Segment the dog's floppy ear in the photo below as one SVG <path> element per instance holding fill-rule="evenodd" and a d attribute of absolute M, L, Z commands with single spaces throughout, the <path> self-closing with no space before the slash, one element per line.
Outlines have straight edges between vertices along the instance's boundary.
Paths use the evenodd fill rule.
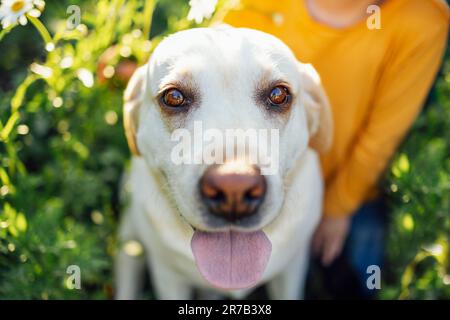
<path fill-rule="evenodd" d="M 124 110 L 123 108 L 124 116 L 124 124 L 125 132 L 128 144 L 131 151 L 134 155 L 139 156 L 140 154 L 136 141 L 136 136 L 138 125 L 139 110 L 142 102 L 143 96 L 146 72 L 146 65 L 145 65 L 136 69 L 129 81 L 126 89 L 124 93 Z"/>
<path fill-rule="evenodd" d="M 331 147 L 333 136 L 333 122 L 331 108 L 325 92 L 321 84 L 320 77 L 312 65 L 299 63 L 300 67 L 301 80 L 301 84 L 304 93 L 302 98 L 307 114 L 308 127 L 310 135 L 310 140 L 309 145 L 318 152 L 323 153 L 327 151 Z"/>

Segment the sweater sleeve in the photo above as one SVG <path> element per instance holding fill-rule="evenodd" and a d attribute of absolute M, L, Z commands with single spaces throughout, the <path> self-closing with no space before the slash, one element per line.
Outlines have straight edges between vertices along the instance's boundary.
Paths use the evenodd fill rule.
<path fill-rule="evenodd" d="M 353 214 L 362 204 L 372 190 L 396 149 L 418 115 L 435 77 L 441 62 L 447 40 L 449 19 L 447 15 L 444 19 L 429 22 L 427 28 L 405 34 L 398 34 L 401 44 L 390 52 L 390 57 L 380 75 L 379 81 L 374 91 L 373 103 L 366 124 L 360 131 L 343 166 L 338 169 L 336 174 L 328 184 L 325 195 L 324 212 L 325 216 L 344 216 Z"/>

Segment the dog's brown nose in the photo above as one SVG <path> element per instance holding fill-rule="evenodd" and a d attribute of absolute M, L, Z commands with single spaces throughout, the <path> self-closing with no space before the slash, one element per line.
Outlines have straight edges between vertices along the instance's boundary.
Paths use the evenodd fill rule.
<path fill-rule="evenodd" d="M 234 221 L 247 216 L 254 214 L 263 201 L 266 191 L 266 181 L 259 168 L 251 165 L 230 163 L 231 164 L 215 165 L 208 168 L 204 174 L 200 182 L 200 191 L 204 202 L 211 213 L 218 215 L 229 221 Z"/>

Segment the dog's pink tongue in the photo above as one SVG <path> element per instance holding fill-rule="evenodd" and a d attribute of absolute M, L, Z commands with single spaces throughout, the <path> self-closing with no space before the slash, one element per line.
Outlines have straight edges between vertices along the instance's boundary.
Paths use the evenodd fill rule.
<path fill-rule="evenodd" d="M 231 231 L 227 232 L 206 232 L 196 231 L 191 241 L 191 245 L 198 269 L 204 278 L 214 286 L 225 289 L 241 289 L 253 286 L 261 277 L 267 265 L 271 252 L 271 243 L 263 231 L 251 232 L 251 233 Z"/>

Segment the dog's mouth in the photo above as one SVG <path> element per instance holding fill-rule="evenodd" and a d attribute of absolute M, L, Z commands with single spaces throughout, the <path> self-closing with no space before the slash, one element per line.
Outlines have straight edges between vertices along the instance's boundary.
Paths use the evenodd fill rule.
<path fill-rule="evenodd" d="M 271 252 L 272 246 L 270 241 L 262 230 L 251 232 L 243 232 L 231 230 L 222 232 L 208 232 L 197 230 L 195 231 L 191 241 L 191 246 L 197 266 L 202 276 L 212 285 L 221 289 L 244 289 L 254 286 L 261 278 L 269 260 Z"/>

